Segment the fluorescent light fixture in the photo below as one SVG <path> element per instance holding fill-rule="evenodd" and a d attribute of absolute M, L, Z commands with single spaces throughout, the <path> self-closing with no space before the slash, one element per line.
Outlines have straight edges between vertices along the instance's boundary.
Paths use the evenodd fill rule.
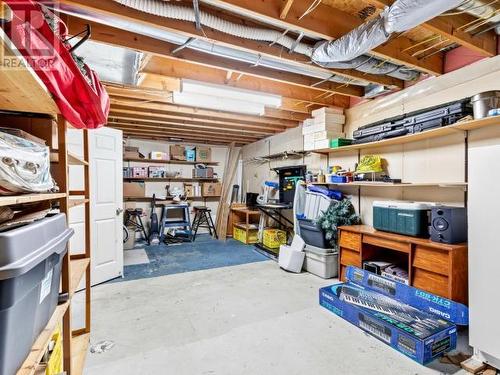
<path fill-rule="evenodd" d="M 262 116 L 265 112 L 265 105 L 261 103 L 252 102 L 224 97 L 213 96 L 213 95 L 189 93 L 183 92 L 173 92 L 173 102 L 176 104 L 197 107 L 239 113 Z"/>
<path fill-rule="evenodd" d="M 278 95 L 269 94 L 256 91 L 242 89 L 226 86 L 218 85 L 202 82 L 190 80 L 182 80 L 182 93 L 187 93 L 192 94 L 203 95 L 241 101 L 247 103 L 252 103 L 264 105 L 266 107 L 279 108 L 282 104 L 282 98 Z"/>

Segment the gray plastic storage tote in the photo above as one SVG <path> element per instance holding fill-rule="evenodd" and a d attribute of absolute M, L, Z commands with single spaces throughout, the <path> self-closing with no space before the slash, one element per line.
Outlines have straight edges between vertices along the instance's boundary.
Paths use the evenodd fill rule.
<path fill-rule="evenodd" d="M 57 214 L 18 228 L 4 232 L 0 232 L 0 375 L 14 375 L 29 354 L 32 345 L 51 317 L 57 305 L 59 291 L 62 260 L 67 251 L 67 244 L 74 231 L 67 227 L 65 214 Z"/>

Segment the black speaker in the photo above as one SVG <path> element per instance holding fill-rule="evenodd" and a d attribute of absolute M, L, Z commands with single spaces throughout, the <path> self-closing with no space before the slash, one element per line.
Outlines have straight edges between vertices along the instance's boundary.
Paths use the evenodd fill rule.
<path fill-rule="evenodd" d="M 458 207 L 438 206 L 432 208 L 431 225 L 431 240 L 435 242 L 454 244 L 465 242 L 467 241 L 467 217 L 466 208 Z"/>

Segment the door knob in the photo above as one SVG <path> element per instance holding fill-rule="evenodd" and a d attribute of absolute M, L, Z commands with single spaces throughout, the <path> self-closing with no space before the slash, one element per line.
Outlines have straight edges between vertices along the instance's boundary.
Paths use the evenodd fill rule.
<path fill-rule="evenodd" d="M 116 211 L 116 216 L 119 216 L 124 210 L 121 208 L 117 208 Z"/>

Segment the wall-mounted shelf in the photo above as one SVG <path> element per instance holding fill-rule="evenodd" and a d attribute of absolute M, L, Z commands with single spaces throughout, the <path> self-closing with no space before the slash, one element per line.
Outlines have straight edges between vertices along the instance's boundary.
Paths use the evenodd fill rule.
<path fill-rule="evenodd" d="M 314 153 L 326 154 L 350 151 L 376 148 L 395 145 L 399 145 L 417 141 L 425 140 L 453 134 L 455 134 L 459 131 L 464 131 L 473 130 L 494 125 L 500 125 L 500 116 L 495 116 L 477 120 L 466 121 L 459 123 L 414 134 L 368 143 L 345 146 L 337 148 L 332 148 L 313 150 Z"/>
<path fill-rule="evenodd" d="M 145 163 L 152 164 L 173 165 L 193 165 L 202 164 L 212 166 L 216 166 L 220 164 L 217 162 L 195 162 L 189 161 L 167 160 L 156 160 L 152 159 L 130 158 L 126 158 L 125 157 L 124 162 L 132 162 Z"/>
<path fill-rule="evenodd" d="M 11 196 L 0 196 L 0 206 L 4 206 L 29 203 L 44 201 L 49 200 L 54 200 L 64 198 L 66 197 L 66 193 L 43 193 L 39 194 L 30 194 Z"/>
<path fill-rule="evenodd" d="M 467 183 L 461 182 L 440 182 L 418 183 L 393 183 L 362 181 L 356 181 L 358 182 L 346 183 L 313 183 L 310 185 L 326 186 L 349 187 L 373 187 L 396 188 L 426 187 L 454 188 L 463 189 L 467 189 Z"/>
<path fill-rule="evenodd" d="M 151 197 L 139 197 L 125 196 L 127 197 L 123 197 L 124 201 L 135 202 L 150 202 L 154 199 Z M 200 196 L 193 196 L 191 197 L 187 197 L 188 201 L 193 200 L 215 199 L 219 199 L 221 197 L 219 196 L 212 196 L 208 197 Z M 157 197 L 156 200 L 159 204 L 165 201 L 172 201 L 173 197 L 168 196 L 170 197 Z"/>
<path fill-rule="evenodd" d="M 218 180 L 219 179 L 211 178 L 193 178 L 174 177 L 170 178 L 124 178 L 124 181 L 129 182 L 183 182 L 217 182 Z"/>

